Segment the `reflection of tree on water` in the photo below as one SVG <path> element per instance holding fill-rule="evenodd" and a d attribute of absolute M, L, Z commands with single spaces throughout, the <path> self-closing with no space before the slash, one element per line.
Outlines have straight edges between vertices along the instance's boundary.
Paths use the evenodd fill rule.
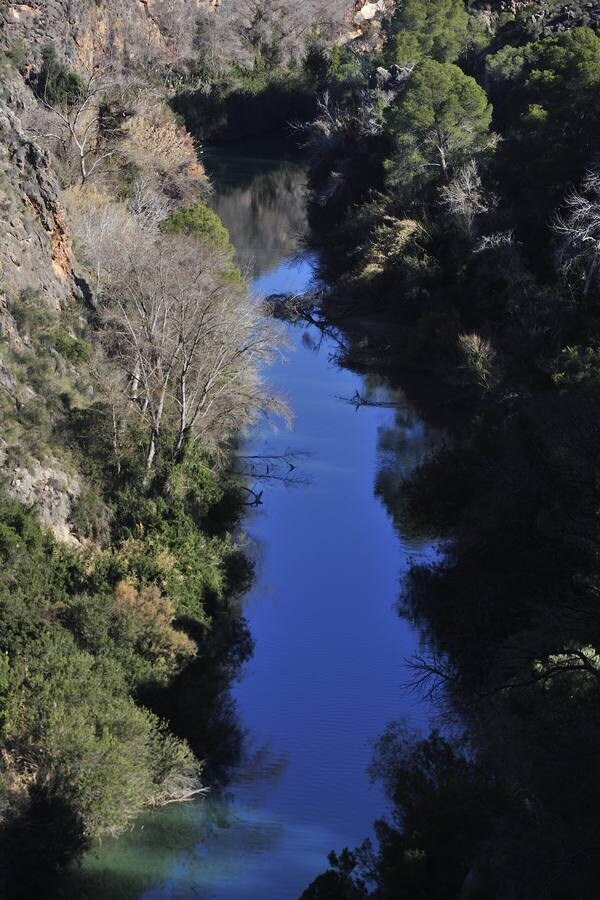
<path fill-rule="evenodd" d="M 402 490 L 404 481 L 430 447 L 430 439 L 422 423 L 417 420 L 409 410 L 398 410 L 393 425 L 379 427 L 378 437 L 378 468 L 374 490 L 387 509 L 402 539 L 413 541 L 418 538 L 405 514 Z"/>
<path fill-rule="evenodd" d="M 413 550 L 423 550 L 428 543 L 428 537 L 416 532 L 407 516 L 402 489 L 405 481 L 440 442 L 441 435 L 426 424 L 419 417 L 402 390 L 397 388 L 391 388 L 387 380 L 375 375 L 366 375 L 363 380 L 363 387 L 356 397 L 347 398 L 348 402 L 353 403 L 359 415 L 363 408 L 381 408 L 393 410 L 393 416 L 378 428 L 377 450 L 378 454 L 375 492 L 386 508 L 402 541 L 409 544 Z"/>
<path fill-rule="evenodd" d="M 230 693 L 230 686 L 238 676 L 242 665 L 252 655 L 253 643 L 246 621 L 239 613 L 238 600 L 233 600 L 231 610 L 214 611 L 210 627 L 210 641 L 203 642 L 204 634 L 196 635 L 200 648 L 198 656 L 169 686 L 167 690 L 148 696 L 149 704 L 158 715 L 168 720 L 174 732 L 186 739 L 198 757 L 207 761 L 204 779 L 211 783 L 227 783 L 231 769 L 237 765 L 241 757 L 244 734 L 239 722 L 235 703 Z"/>
<path fill-rule="evenodd" d="M 379 825 L 375 850 L 332 859 L 332 868 L 309 888 L 304 900 L 417 897 L 592 899 L 596 897 L 600 842 L 597 811 L 600 794 L 598 695 L 600 663 L 597 611 L 599 589 L 597 533 L 600 490 L 597 465 L 600 448 L 596 397 L 574 408 L 572 396 L 521 400 L 518 414 L 499 423 L 496 412 L 480 419 L 467 443 L 442 448 L 418 470 L 400 492 L 388 491 L 392 501 L 421 528 L 428 527 L 449 540 L 443 560 L 412 566 L 403 595 L 403 611 L 427 630 L 428 650 L 417 662 L 416 678 L 427 691 L 434 688 L 452 732 L 417 738 L 392 725 L 379 742 L 374 774 L 384 781 L 393 809 L 390 822 Z M 359 883 L 369 871 L 375 873 L 376 891 L 371 893 Z M 392 439 L 392 455 L 402 456 Z"/>
<path fill-rule="evenodd" d="M 270 271 L 280 263 L 281 259 L 293 256 L 299 248 L 300 238 L 306 227 L 305 192 L 306 179 L 303 167 L 290 163 L 272 172 L 258 172 L 250 182 L 242 186 L 231 186 L 220 192 L 213 200 L 212 207 L 228 228 L 232 242 L 236 248 L 239 261 L 243 269 L 249 269 L 255 278 Z"/>

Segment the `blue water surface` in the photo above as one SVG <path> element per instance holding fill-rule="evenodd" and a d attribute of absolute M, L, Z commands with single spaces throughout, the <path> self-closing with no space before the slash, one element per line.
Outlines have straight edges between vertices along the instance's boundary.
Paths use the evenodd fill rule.
<path fill-rule="evenodd" d="M 260 427 L 249 436 L 241 454 L 293 454 L 296 467 L 290 480 L 257 480 L 255 488 L 263 491 L 263 505 L 250 511 L 245 527 L 257 565 L 256 581 L 244 604 L 256 649 L 233 691 L 246 736 L 245 761 L 224 793 L 147 815 L 129 834 L 87 858 L 87 871 L 122 883 L 124 895 L 154 900 L 201 898 L 220 900 L 295 900 L 314 877 L 327 866 L 327 852 L 355 846 L 371 833 L 373 820 L 385 813 L 385 799 L 366 774 L 374 743 L 390 719 L 404 718 L 415 727 L 424 726 L 429 712 L 407 688 L 406 660 L 418 649 L 418 634 L 396 613 L 401 581 L 411 559 L 431 552 L 430 546 L 407 539 L 395 527 L 373 487 L 381 458 L 382 437 L 391 430 L 401 436 L 394 463 L 403 472 L 410 471 L 430 448 L 432 437 L 398 395 L 379 388 L 379 395 L 399 404 L 399 408 L 355 407 L 339 399 L 370 391 L 373 385 L 334 364 L 336 344 L 301 326 L 285 326 L 290 344 L 285 357 L 268 370 L 269 379 L 293 410 L 292 429 Z M 275 185 L 266 190 L 264 169 L 260 170 L 260 191 L 253 195 L 250 159 L 240 197 L 249 213 L 244 230 L 226 218 L 237 214 L 235 187 L 229 182 L 226 195 L 213 199 L 227 225 L 246 241 L 239 254 L 248 261 L 263 229 L 277 221 L 282 232 L 280 259 L 273 265 L 273 255 L 255 267 L 254 293 L 261 296 L 307 289 L 313 276 L 313 258 L 299 253 L 285 223 L 290 219 L 286 199 L 297 204 L 299 171 L 292 177 L 287 166 L 283 187 L 276 167 L 268 172 Z M 293 198 L 286 194 L 285 184 L 292 184 Z"/>

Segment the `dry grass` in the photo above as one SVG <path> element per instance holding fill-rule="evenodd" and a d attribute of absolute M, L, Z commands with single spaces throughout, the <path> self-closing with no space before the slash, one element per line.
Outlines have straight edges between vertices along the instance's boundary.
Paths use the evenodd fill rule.
<path fill-rule="evenodd" d="M 119 144 L 120 155 L 138 171 L 152 177 L 163 185 L 166 193 L 178 199 L 189 201 L 200 196 L 208 191 L 208 180 L 202 166 L 198 160 L 196 147 L 192 136 L 170 116 L 165 107 L 157 106 L 139 112 L 128 120 L 123 129 L 124 135 Z"/>
<path fill-rule="evenodd" d="M 196 653 L 196 645 L 186 634 L 173 628 L 174 612 L 172 601 L 162 593 L 156 584 L 139 589 L 129 581 L 123 580 L 116 585 L 114 594 L 116 606 L 120 613 L 128 622 L 137 635 L 137 641 L 142 644 L 145 652 L 154 657 L 172 661 L 182 662 L 193 657 Z"/>

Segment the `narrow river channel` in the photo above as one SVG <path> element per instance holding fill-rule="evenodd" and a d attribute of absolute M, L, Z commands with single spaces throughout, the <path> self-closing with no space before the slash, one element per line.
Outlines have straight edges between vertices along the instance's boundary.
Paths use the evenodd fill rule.
<path fill-rule="evenodd" d="M 264 504 L 249 514 L 245 526 L 257 563 L 256 580 L 244 606 L 256 649 L 233 690 L 239 720 L 245 732 L 244 761 L 225 790 L 212 792 L 205 799 L 147 814 L 126 835 L 89 854 L 64 896 L 156 900 L 295 900 L 327 863 L 327 852 L 354 846 L 372 831 L 372 822 L 386 810 L 379 788 L 370 784 L 366 771 L 374 742 L 390 719 L 405 717 L 415 728 L 425 723 L 426 712 L 406 690 L 405 661 L 418 647 L 418 636 L 396 611 L 401 579 L 410 559 L 429 552 L 431 548 L 405 538 L 395 527 L 375 489 L 377 474 L 385 464 L 385 448 L 393 435 L 395 465 L 405 473 L 421 460 L 433 437 L 396 393 L 392 398 L 400 408 L 359 408 L 336 399 L 376 390 L 389 399 L 384 389 L 334 365 L 331 358 L 335 348 L 305 328 L 287 326 L 290 345 L 285 358 L 270 369 L 268 378 L 287 399 L 294 415 L 292 429 L 256 429 L 244 449 L 244 454 L 296 454 L 292 483 L 272 479 L 258 485 Z M 306 290 L 313 277 L 313 259 L 299 252 L 299 235 L 305 225 L 304 172 L 300 164 L 286 161 L 258 146 L 206 156 L 215 186 L 213 205 L 228 227 L 242 263 L 251 271 L 255 295 Z"/>

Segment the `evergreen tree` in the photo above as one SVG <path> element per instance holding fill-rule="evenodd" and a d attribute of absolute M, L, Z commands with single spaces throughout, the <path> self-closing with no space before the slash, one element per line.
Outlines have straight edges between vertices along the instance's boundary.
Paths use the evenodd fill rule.
<path fill-rule="evenodd" d="M 400 97 L 398 103 L 388 110 L 387 117 L 389 128 L 396 142 L 398 152 L 390 167 L 391 181 L 400 181 L 428 169 L 440 172 L 446 180 L 452 169 L 474 153 L 482 150 L 489 145 L 489 129 L 493 110 L 483 90 L 472 77 L 465 75 L 459 67 L 450 63 L 440 63 L 434 60 L 426 60 L 417 67 L 408 88 Z"/>
<path fill-rule="evenodd" d="M 440 62 L 451 62 L 457 59 L 467 42 L 468 17 L 462 0 L 406 0 L 399 7 L 392 18 L 386 52 L 388 62 L 403 65 L 415 63 L 426 57 L 432 58 Z"/>

